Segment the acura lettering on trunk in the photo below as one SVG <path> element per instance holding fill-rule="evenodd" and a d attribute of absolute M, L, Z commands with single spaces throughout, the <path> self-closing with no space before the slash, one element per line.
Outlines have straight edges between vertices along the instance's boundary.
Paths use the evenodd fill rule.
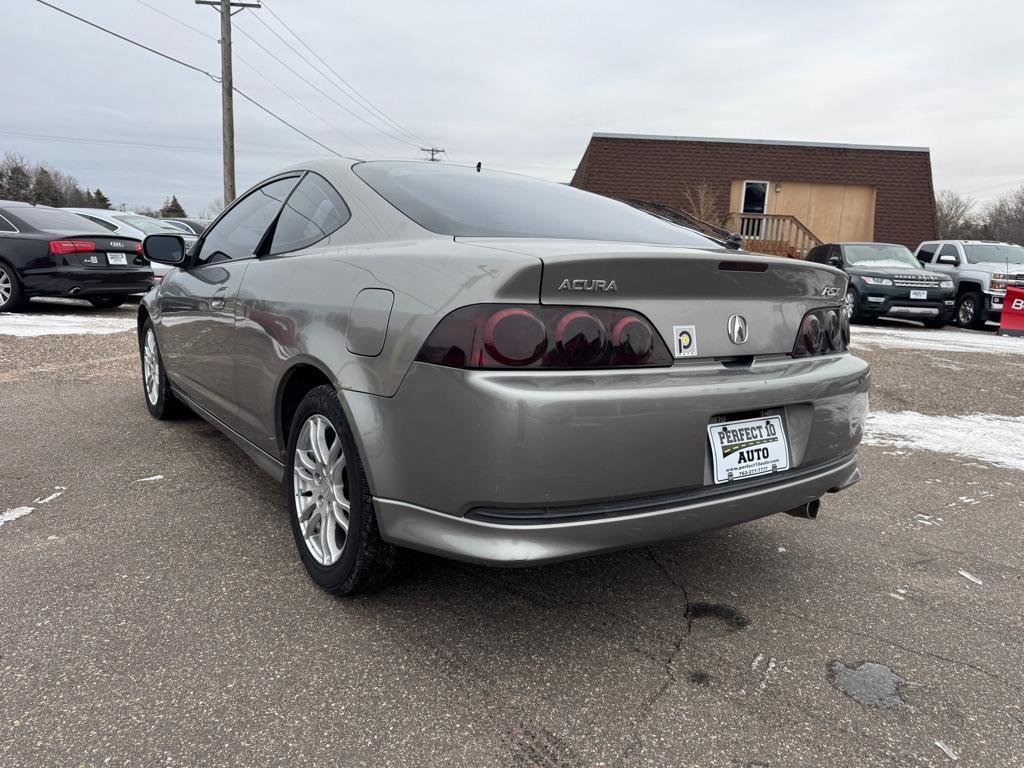
<path fill-rule="evenodd" d="M 312 580 L 334 594 L 349 594 L 384 584 L 406 548 L 499 567 L 531 565 L 661 542 L 782 512 L 814 518 L 824 497 L 858 481 L 857 451 L 866 415 L 870 368 L 849 352 L 849 321 L 840 304 L 848 278 L 830 266 L 745 253 L 609 198 L 521 176 L 425 162 L 317 160 L 288 168 L 244 193 L 188 248 L 179 234 L 153 234 L 144 240 L 145 255 L 154 263 L 176 266 L 140 303 L 138 322 L 145 403 L 157 420 L 192 410 L 222 431 L 283 486 L 297 550 Z"/>

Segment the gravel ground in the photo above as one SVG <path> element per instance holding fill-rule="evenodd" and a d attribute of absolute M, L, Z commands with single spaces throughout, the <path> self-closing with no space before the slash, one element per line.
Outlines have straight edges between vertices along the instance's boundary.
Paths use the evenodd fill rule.
<path fill-rule="evenodd" d="M 817 522 L 779 516 L 675 543 L 536 569 L 501 571 L 421 557 L 403 581 L 381 594 L 346 600 L 331 599 L 307 580 L 294 549 L 280 490 L 223 437 L 199 420 L 157 424 L 144 410 L 133 334 L 0 336 L 0 422 L 4 447 L 0 478 L 0 644 L 0 767 L 108 765 L 569 766 L 1016 766 L 1024 762 L 1024 582 L 1021 471 L 971 458 L 971 434 L 963 434 L 963 455 L 869 444 L 861 451 L 863 482 L 826 501 Z M 868 332 L 857 335 L 858 351 L 874 365 L 873 410 L 949 417 L 977 413 L 1024 418 L 1020 354 L 931 350 L 873 345 Z M 35 312 L 88 312 L 45 305 Z M 127 306 L 111 314 L 131 320 L 134 309 Z M 893 332 L 928 333 L 892 324 Z"/>

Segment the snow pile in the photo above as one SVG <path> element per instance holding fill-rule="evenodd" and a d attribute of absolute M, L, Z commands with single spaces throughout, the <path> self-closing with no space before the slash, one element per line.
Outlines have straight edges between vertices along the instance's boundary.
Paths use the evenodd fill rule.
<path fill-rule="evenodd" d="M 991 332 L 972 332 L 957 330 L 929 330 L 906 327 L 878 328 L 857 326 L 852 329 L 852 346 L 865 348 L 878 347 L 902 348 L 949 352 L 973 352 L 995 354 L 1024 354 L 1024 338 L 1004 336 L 998 336 Z"/>
<path fill-rule="evenodd" d="M 109 334 L 134 330 L 136 326 L 136 318 L 129 314 L 112 315 L 98 312 L 93 314 L 0 313 L 0 335 L 28 337 L 51 335 Z"/>
<path fill-rule="evenodd" d="M 912 450 L 927 450 L 976 459 L 1005 467 L 1024 470 L 1024 454 L 1016 437 L 1024 431 L 1024 417 L 1011 417 L 980 413 L 958 416 L 932 416 L 910 411 L 897 412 L 873 412 L 868 415 L 863 442 L 870 445 L 889 445 Z"/>

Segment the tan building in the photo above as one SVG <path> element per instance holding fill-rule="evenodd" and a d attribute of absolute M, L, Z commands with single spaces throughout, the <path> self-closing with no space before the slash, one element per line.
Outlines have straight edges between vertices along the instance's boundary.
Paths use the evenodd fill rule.
<path fill-rule="evenodd" d="M 919 147 L 903 147 L 594 133 L 571 184 L 608 196 L 654 202 L 680 210 L 740 234 L 748 248 L 801 257 L 812 247 L 823 242 L 869 241 L 902 243 L 912 248 L 936 235 L 935 212 L 929 149 Z"/>

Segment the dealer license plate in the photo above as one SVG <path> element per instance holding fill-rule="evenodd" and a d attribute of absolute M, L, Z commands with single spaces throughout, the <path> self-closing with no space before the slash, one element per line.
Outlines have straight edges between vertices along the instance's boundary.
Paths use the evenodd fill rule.
<path fill-rule="evenodd" d="M 126 254 L 122 253 L 108 253 L 107 255 L 108 263 L 111 265 L 127 265 L 127 259 Z"/>
<path fill-rule="evenodd" d="M 788 446 L 781 416 L 768 417 L 708 425 L 707 429 L 710 441 L 715 483 L 719 484 L 758 476 L 788 469 L 790 465 Z"/>
<path fill-rule="evenodd" d="M 926 290 L 911 290 L 910 295 L 911 300 L 927 300 L 928 294 Z"/>

